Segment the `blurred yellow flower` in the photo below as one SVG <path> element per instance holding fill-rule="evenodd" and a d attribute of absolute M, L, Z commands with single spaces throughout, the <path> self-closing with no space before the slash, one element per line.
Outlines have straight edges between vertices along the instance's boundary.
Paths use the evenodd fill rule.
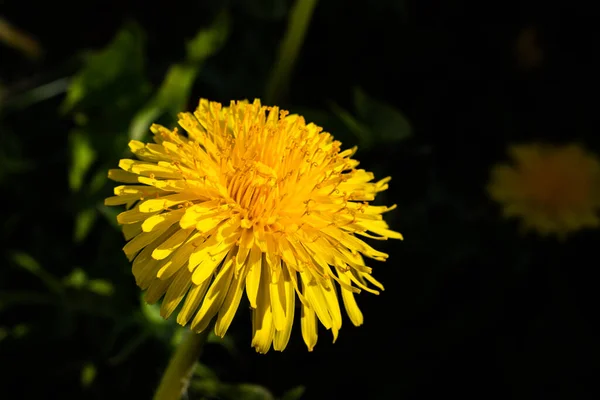
<path fill-rule="evenodd" d="M 597 227 L 600 223 L 598 212 L 600 205 L 600 162 L 597 157 L 587 152 L 578 145 L 559 146 L 540 144 L 528 144 L 509 147 L 512 164 L 501 164 L 493 167 L 488 190 L 492 198 L 503 206 L 505 217 L 521 217 L 523 228 L 538 231 L 542 235 L 554 234 L 562 238 L 569 233 L 587 227 Z"/>
<path fill-rule="evenodd" d="M 161 315 L 166 319 L 181 305 L 176 321 L 183 326 L 191 321 L 191 329 L 197 332 L 205 330 L 216 315 L 215 334 L 225 336 L 245 290 L 252 311 L 253 345 L 258 352 L 265 353 L 272 347 L 282 351 L 287 345 L 293 324 L 296 294 L 300 300 L 302 337 L 310 351 L 317 343 L 317 319 L 337 337 L 342 321 L 338 296 L 340 292 L 348 316 L 354 325 L 362 325 L 363 317 L 353 295 L 363 290 L 378 294 L 368 283 L 383 291 L 382 285 L 372 277 L 362 255 L 383 262 L 388 256 L 368 245 L 356 235 L 378 239 L 403 238 L 400 234 L 389 229 L 381 214 L 395 208 L 369 205 L 377 193 L 387 189 L 389 177 L 373 183 L 373 173 L 357 168 L 358 162 L 351 158 L 356 149 L 340 151 L 341 144 L 314 124 L 306 124 L 303 118 L 274 107 L 261 106 L 260 100 L 232 102 L 228 108 L 202 98 L 196 112 L 179 114 L 179 124 L 188 135 L 153 124 L 154 144 L 130 141 L 129 148 L 140 160 L 122 159 L 117 170 L 109 170 L 109 178 L 126 184 L 115 188 L 115 196 L 105 200 L 107 206 L 127 204 L 128 210 L 118 215 L 127 243 L 123 250 L 133 263 L 133 273 L 139 286 L 146 291 L 146 300 L 152 304 L 162 298 Z"/>

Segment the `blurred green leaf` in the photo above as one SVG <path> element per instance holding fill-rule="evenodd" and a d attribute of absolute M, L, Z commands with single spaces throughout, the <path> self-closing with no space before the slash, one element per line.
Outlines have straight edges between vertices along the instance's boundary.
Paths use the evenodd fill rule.
<path fill-rule="evenodd" d="M 100 295 L 105 296 L 109 296 L 113 294 L 115 289 L 114 290 L 114 285 L 110 282 L 106 280 L 100 279 L 94 279 L 89 281 L 87 286 L 88 290 Z"/>
<path fill-rule="evenodd" d="M 32 257 L 28 254 L 20 252 L 14 252 L 12 255 L 12 259 L 17 265 L 31 273 L 39 278 L 49 289 L 58 294 L 63 294 L 62 286 L 61 282 L 55 277 L 43 269 L 39 263 Z"/>
<path fill-rule="evenodd" d="M 304 386 L 299 386 L 289 390 L 282 396 L 280 400 L 300 400 L 306 389 Z"/>
<path fill-rule="evenodd" d="M 13 261 L 23 268 L 34 274 L 38 274 L 42 269 L 40 265 L 34 258 L 27 254 L 19 252 L 15 252 L 13 255 Z"/>
<path fill-rule="evenodd" d="M 197 362 L 194 371 L 194 376 L 195 376 L 199 379 L 210 380 L 215 381 L 219 381 L 217 374 L 209 367 L 203 363 Z"/>
<path fill-rule="evenodd" d="M 143 54 L 144 36 L 140 27 L 135 24 L 130 24 L 118 32 L 107 48 L 89 53 L 85 58 L 84 66 L 78 74 L 74 76 L 68 89 L 66 97 L 61 107 L 63 113 L 69 112 L 89 98 L 94 98 L 100 93 L 104 92 L 109 88 L 117 86 L 121 83 L 131 81 L 130 77 L 141 77 L 143 72 Z"/>
<path fill-rule="evenodd" d="M 121 211 L 121 210 L 114 207 L 110 207 L 106 206 L 103 204 L 98 204 L 97 208 L 100 214 L 105 217 L 108 222 L 116 229 L 120 229 L 120 225 L 118 223 L 116 218 L 117 216 Z"/>
<path fill-rule="evenodd" d="M 409 138 L 412 134 L 412 129 L 411 125 L 403 113 L 390 105 L 369 96 L 361 89 L 357 87 L 354 91 L 354 101 L 356 110 L 359 117 L 370 129 L 374 136 L 374 142 L 378 143 L 397 142 Z"/>
<path fill-rule="evenodd" d="M 0 342 L 5 339 L 10 335 L 9 330 L 4 327 L 0 327 Z"/>
<path fill-rule="evenodd" d="M 96 154 L 90 142 L 89 137 L 85 132 L 79 131 L 73 131 L 70 135 L 71 164 L 69 172 L 69 184 L 72 191 L 78 191 L 82 185 L 84 176 L 96 158 Z"/>
<path fill-rule="evenodd" d="M 35 305 L 37 306 L 49 304 L 54 304 L 55 300 L 53 297 L 48 294 L 37 291 L 2 291 L 0 294 L 0 311 L 15 305 Z"/>
<path fill-rule="evenodd" d="M 11 334 L 12 333 L 13 338 L 21 338 L 28 334 L 30 332 L 30 328 L 28 325 L 24 324 L 18 324 L 13 327 Z"/>
<path fill-rule="evenodd" d="M 94 208 L 89 208 L 79 212 L 76 217 L 75 221 L 74 238 L 75 243 L 79 243 L 83 241 L 87 236 L 92 228 L 94 223 L 97 216 L 97 210 Z"/>
<path fill-rule="evenodd" d="M 13 110 L 20 110 L 62 94 L 66 92 L 70 84 L 70 79 L 65 77 L 53 81 L 36 86 L 19 93 L 14 93 L 9 96 L 7 92 L 5 98 L 2 98 L 1 87 L 0 90 L 0 106 Z"/>
<path fill-rule="evenodd" d="M 129 133 L 130 139 L 137 140 L 141 140 L 148 131 L 151 124 L 167 112 L 172 117 L 184 109 L 189 97 L 193 84 L 198 72 L 197 67 L 193 65 L 181 64 L 175 64 L 168 71 L 164 81 L 156 94 L 146 106 L 136 114 L 131 124 Z"/>
<path fill-rule="evenodd" d="M 240 399 L 249 400 L 274 400 L 274 397 L 268 389 L 259 385 L 247 383 L 235 384 L 222 383 L 217 380 L 209 379 L 193 379 L 190 384 L 190 389 L 199 394 L 211 398 L 217 398 L 225 400 L 236 400 Z"/>
<path fill-rule="evenodd" d="M 233 356 L 237 354 L 236 345 L 235 347 L 235 342 L 232 337 L 227 335 L 222 338 L 218 336 L 212 331 L 209 335 L 207 339 L 207 343 L 218 344 L 222 346 Z"/>
<path fill-rule="evenodd" d="M 79 126 L 83 126 L 87 125 L 90 119 L 85 113 L 81 112 L 75 112 L 73 115 L 73 121 Z"/>
<path fill-rule="evenodd" d="M 222 388 L 223 384 L 216 380 L 206 379 L 192 379 L 190 383 L 189 389 L 200 395 L 210 398 L 217 398 L 221 399 L 223 398 L 220 393 Z"/>
<path fill-rule="evenodd" d="M 193 39 L 186 44 L 186 48 L 187 60 L 192 63 L 198 64 L 203 63 L 206 59 L 214 54 L 223 47 L 228 37 L 230 28 L 230 19 L 228 14 L 224 12 L 218 15 L 209 28 L 200 30 Z"/>
<path fill-rule="evenodd" d="M 106 169 L 102 168 L 97 172 L 95 173 L 90 182 L 88 189 L 89 194 L 95 194 L 103 188 L 105 183 L 107 182 L 108 178 L 107 179 Z"/>
<path fill-rule="evenodd" d="M 165 78 L 154 99 L 155 106 L 163 111 L 169 111 L 174 115 L 182 110 L 186 104 L 194 81 L 198 71 L 196 67 L 190 65 L 176 64 L 169 69 Z"/>
<path fill-rule="evenodd" d="M 18 174 L 30 170 L 34 167 L 34 163 L 23 155 L 23 149 L 24 145 L 16 134 L 0 125 L 0 183 L 7 177 L 12 174 Z"/>
<path fill-rule="evenodd" d="M 299 0 L 294 2 L 288 14 L 287 26 L 279 44 L 276 57 L 275 57 L 264 92 L 263 99 L 265 104 L 279 104 L 285 101 L 289 93 L 290 80 L 301 49 L 305 41 L 306 34 L 316 6 L 319 0 Z"/>
<path fill-rule="evenodd" d="M 117 365 L 123 362 L 141 346 L 146 340 L 150 338 L 150 334 L 148 331 L 144 331 L 133 337 L 121 350 L 118 354 L 110 358 L 107 362 L 111 365 Z"/>
<path fill-rule="evenodd" d="M 141 303 L 141 307 L 142 313 L 145 317 L 147 321 L 148 321 L 153 325 L 162 325 L 166 323 L 166 321 L 160 314 L 160 306 L 157 304 L 150 304 L 146 303 L 144 299 L 144 295 L 142 295 Z"/>
<path fill-rule="evenodd" d="M 336 124 L 337 121 L 335 116 L 330 112 L 319 109 L 300 107 L 294 107 L 290 112 L 301 116 L 305 119 L 306 123 L 313 123 L 324 128 L 325 130 L 330 129 L 330 127 L 326 128 L 329 125 Z"/>
<path fill-rule="evenodd" d="M 83 288 L 87 282 L 87 276 L 85 272 L 80 268 L 74 268 L 70 274 L 63 279 L 64 285 L 79 289 Z"/>
<path fill-rule="evenodd" d="M 242 0 L 240 4 L 247 13 L 253 17 L 268 20 L 279 20 L 286 16 L 289 8 L 290 0 Z"/>
<path fill-rule="evenodd" d="M 293 112 L 304 117 L 307 124 L 308 123 L 314 123 L 333 135 L 335 139 L 341 141 L 346 149 L 350 145 L 356 144 L 356 136 L 350 131 L 345 123 L 337 116 L 332 112 L 319 109 L 300 107 L 294 107 Z"/>
<path fill-rule="evenodd" d="M 243 384 L 229 385 L 222 389 L 222 394 L 232 400 L 236 399 L 253 400 L 274 400 L 274 397 L 270 391 L 264 387 L 256 384 L 242 383 Z"/>
<path fill-rule="evenodd" d="M 81 371 L 81 375 L 80 379 L 81 381 L 81 386 L 85 388 L 89 387 L 94 381 L 96 377 L 97 373 L 97 369 L 93 363 L 86 363 L 83 367 Z"/>
<path fill-rule="evenodd" d="M 200 30 L 193 40 L 187 42 L 187 62 L 171 65 L 161 85 L 151 100 L 136 114 L 131 123 L 129 131 L 129 138 L 135 140 L 141 140 L 148 131 L 151 124 L 164 115 L 173 118 L 186 108 L 192 88 L 203 62 L 221 48 L 225 43 L 229 30 L 229 18 L 227 14 L 223 13 L 218 16 L 210 27 Z"/>
<path fill-rule="evenodd" d="M 332 111 L 345 125 L 356 138 L 361 146 L 365 147 L 369 147 L 372 143 L 372 134 L 370 129 L 364 124 L 356 118 L 349 112 L 334 102 L 330 102 L 329 105 Z"/>
<path fill-rule="evenodd" d="M 181 342 L 183 339 L 185 331 L 185 328 L 177 328 L 179 329 L 175 329 L 171 338 L 171 344 L 174 348 L 178 346 Z"/>

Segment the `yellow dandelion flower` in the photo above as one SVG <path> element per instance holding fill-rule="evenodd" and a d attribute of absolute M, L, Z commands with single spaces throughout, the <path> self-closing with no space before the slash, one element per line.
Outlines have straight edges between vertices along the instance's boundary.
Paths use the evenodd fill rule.
<path fill-rule="evenodd" d="M 263 354 L 271 348 L 282 351 L 288 343 L 294 318 L 296 295 L 300 301 L 302 337 L 310 351 L 317 342 L 317 320 L 333 333 L 334 341 L 342 324 L 338 292 L 353 325 L 362 325 L 363 317 L 353 295 L 363 290 L 378 294 L 368 283 L 381 290 L 383 286 L 373 277 L 362 256 L 383 261 L 389 256 L 368 245 L 356 235 L 377 239 L 402 238 L 400 234 L 389 229 L 381 214 L 395 208 L 369 205 L 377 193 L 387 189 L 389 177 L 373 183 L 373 174 L 357 168 L 358 162 L 351 158 L 356 149 L 340 150 L 341 143 L 317 126 L 277 108 L 262 106 L 259 100 L 232 102 L 229 107 L 203 99 L 194 113 L 180 113 L 178 122 L 188 135 L 157 125 L 151 127 L 155 143 L 147 144 L 133 140 L 128 145 L 139 160 L 122 159 L 118 169 L 109 171 L 109 178 L 126 184 L 114 189 L 115 196 L 106 199 L 107 206 L 128 204 L 128 210 L 116 216 L 128 241 L 123 250 L 133 264 L 132 270 L 137 284 L 146 291 L 145 300 L 152 304 L 162 298 L 161 315 L 166 319 L 179 307 L 177 322 L 199 332 L 205 330 L 216 315 L 215 334 L 224 336 L 245 293 L 252 310 L 253 347 Z"/>
<path fill-rule="evenodd" d="M 578 145 L 558 146 L 539 144 L 528 144 L 509 147 L 509 153 L 513 161 L 512 165 L 502 164 L 495 166 L 492 170 L 492 175 L 488 190 L 492 198 L 502 204 L 505 217 L 520 217 L 524 228 L 534 230 L 543 235 L 554 234 L 562 238 L 569 233 L 587 227 L 597 227 L 600 223 L 598 212 L 600 205 L 600 162 L 597 157 L 587 152 Z"/>

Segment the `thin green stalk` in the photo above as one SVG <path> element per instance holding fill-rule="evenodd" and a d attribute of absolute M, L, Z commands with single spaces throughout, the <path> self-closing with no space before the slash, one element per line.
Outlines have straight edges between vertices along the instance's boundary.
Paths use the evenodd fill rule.
<path fill-rule="evenodd" d="M 212 324 L 199 335 L 188 329 L 184 332 L 183 337 L 170 360 L 161 380 L 160 384 L 155 393 L 154 400 L 179 400 L 188 387 L 195 365 L 201 354 L 203 346 L 206 342 L 209 334 L 212 329 Z"/>
<path fill-rule="evenodd" d="M 272 105 L 279 102 L 286 96 L 288 88 L 290 76 L 297 58 L 300 48 L 302 44 L 315 7 L 319 0 L 296 0 L 296 1 L 290 12 L 287 29 L 280 45 L 276 61 L 266 88 L 265 97 L 265 104 Z"/>

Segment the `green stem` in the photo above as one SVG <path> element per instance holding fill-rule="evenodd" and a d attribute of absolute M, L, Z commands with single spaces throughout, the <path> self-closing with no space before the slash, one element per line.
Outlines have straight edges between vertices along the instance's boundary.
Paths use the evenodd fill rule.
<path fill-rule="evenodd" d="M 160 384 L 155 393 L 154 400 L 179 400 L 187 388 L 196 363 L 202 351 L 203 346 L 206 342 L 209 334 L 212 329 L 212 324 L 199 335 L 188 329 L 184 332 L 183 337 L 170 360 L 161 380 Z"/>
<path fill-rule="evenodd" d="M 307 28 L 318 0 L 296 0 L 296 1 L 290 12 L 287 29 L 280 45 L 276 61 L 268 83 L 265 94 L 265 104 L 272 105 L 278 103 L 286 94 L 291 73 L 306 33 Z"/>

